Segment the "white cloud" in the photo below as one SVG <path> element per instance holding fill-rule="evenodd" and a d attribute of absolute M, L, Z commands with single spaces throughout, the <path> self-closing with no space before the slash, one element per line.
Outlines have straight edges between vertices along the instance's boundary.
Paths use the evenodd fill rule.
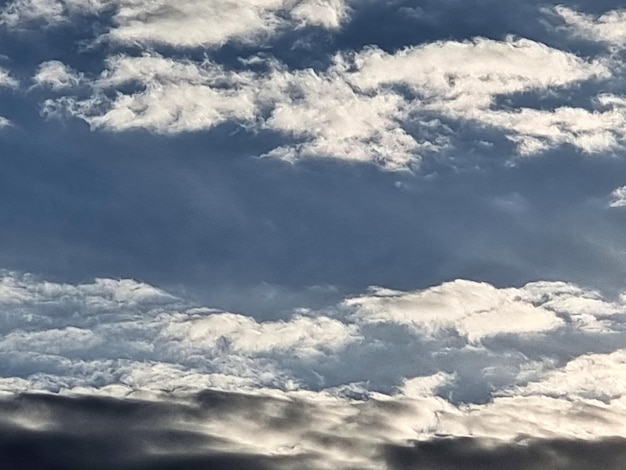
<path fill-rule="evenodd" d="M 431 98 L 436 107 L 441 99 L 445 99 L 454 110 L 464 111 L 477 106 L 483 108 L 491 105 L 495 96 L 524 91 L 542 90 L 566 85 L 598 76 L 606 76 L 609 72 L 602 64 L 586 61 L 574 55 L 531 40 L 511 38 L 501 41 L 478 38 L 472 41 L 441 41 L 407 48 L 391 54 L 376 48 L 366 49 L 352 57 L 357 69 L 350 77 L 350 82 L 365 90 L 374 90 L 382 85 L 402 83 L 411 86 L 427 104 Z"/>
<path fill-rule="evenodd" d="M 25 26 L 33 22 L 44 22 L 52 25 L 67 22 L 73 15 L 95 15 L 111 12 L 113 25 L 105 37 L 114 43 L 127 45 L 142 44 L 157 44 L 182 48 L 193 47 L 218 47 L 229 41 L 243 41 L 262 40 L 286 29 L 301 26 L 316 26 L 332 29 L 338 28 L 348 17 L 348 7 L 345 1 L 338 0 L 182 0 L 174 3 L 163 0 L 150 1 L 142 0 L 13 0 L 0 11 L 0 21 L 13 28 Z"/>
<path fill-rule="evenodd" d="M 349 11 L 347 2 L 340 0 L 302 0 L 295 3 L 293 8 L 290 13 L 291 17 L 303 26 L 310 25 L 318 25 L 330 29 L 338 29 L 347 19 Z"/>
<path fill-rule="evenodd" d="M 547 372 L 541 380 L 532 382 L 525 386 L 511 391 L 510 394 L 527 396 L 534 395 L 542 395 L 574 400 L 583 398 L 608 402 L 624 397 L 626 401 L 626 350 L 622 349 L 609 354 L 591 354 L 578 357 L 570 361 L 562 368 Z"/>
<path fill-rule="evenodd" d="M 498 97 L 525 92 L 540 93 L 611 75 L 610 70 L 600 62 L 586 61 L 576 56 L 530 40 L 509 38 L 503 41 L 480 39 L 465 42 L 447 41 L 417 46 L 391 53 L 372 48 L 351 54 L 339 54 L 325 71 L 289 70 L 273 59 L 252 59 L 267 68 L 267 72 L 231 71 L 211 61 L 174 60 L 153 53 L 138 57 L 121 55 L 108 58 L 104 72 L 92 81 L 94 93 L 88 100 L 68 96 L 45 102 L 45 114 L 66 113 L 85 119 L 92 127 L 119 131 L 140 128 L 166 134 L 209 129 L 225 121 L 235 121 L 252 130 L 268 129 L 281 132 L 288 141 L 266 154 L 288 160 L 322 157 L 376 163 L 387 169 L 400 169 L 415 166 L 425 154 L 443 152 L 451 147 L 439 118 L 451 119 L 500 130 L 525 156 L 567 143 L 589 153 L 615 150 L 623 147 L 626 107 L 619 97 L 606 94 L 596 97 L 594 110 L 564 106 L 549 110 L 526 108 L 508 109 L 497 104 Z M 126 91 L 131 84 L 138 85 L 134 91 Z M 125 90 L 114 95 L 122 85 Z"/>
<path fill-rule="evenodd" d="M 41 63 L 33 79 L 37 85 L 50 88 L 55 91 L 76 87 L 83 81 L 83 76 L 58 60 Z"/>
<path fill-rule="evenodd" d="M 609 206 L 615 208 L 626 207 L 626 186 L 622 186 L 615 189 L 611 192 Z"/>
<path fill-rule="evenodd" d="M 43 107 L 47 114 L 53 113 L 60 108 L 86 120 L 94 128 L 105 128 L 113 130 L 126 130 L 136 128 L 145 128 L 161 133 L 176 133 L 210 128 L 227 120 L 245 121 L 254 119 L 255 114 L 254 89 L 252 85 L 253 75 L 229 73 L 219 66 L 211 62 L 196 64 L 189 61 L 179 62 L 156 55 L 140 57 L 121 56 L 110 58 L 107 63 L 108 68 L 94 84 L 97 91 L 131 83 L 139 84 L 141 90 L 132 94 L 119 94 L 112 100 L 100 93 L 87 100 L 81 101 L 69 98 L 54 101 L 50 99 Z"/>
<path fill-rule="evenodd" d="M 358 71 L 349 75 L 349 81 L 362 89 L 372 91 L 384 86 L 402 84 L 410 86 L 417 96 L 413 105 L 416 112 L 424 110 L 439 113 L 447 117 L 500 129 L 516 144 L 522 155 L 538 153 L 548 148 L 568 143 L 587 152 L 597 152 L 611 150 L 623 145 L 626 110 L 622 104 L 601 96 L 598 105 L 606 109 L 595 111 L 564 106 L 551 110 L 543 110 L 527 108 L 498 109 L 495 97 L 524 92 L 543 92 L 598 78 L 608 78 L 612 72 L 600 62 L 588 62 L 572 54 L 530 40 L 510 38 L 504 41 L 479 39 L 469 42 L 439 42 L 408 48 L 391 55 L 374 48 L 356 55 L 353 59 Z"/>
<path fill-rule="evenodd" d="M 63 19 L 64 9 L 64 3 L 60 0 L 17 0 L 7 4 L 0 12 L 0 23 L 5 24 L 11 27 L 15 27 L 23 23 L 38 20 L 46 21 L 50 23 L 57 23 Z"/>
<path fill-rule="evenodd" d="M 11 76 L 11 75 L 6 69 L 2 68 L 0 68 L 0 87 L 17 88 L 19 85 L 19 81 Z"/>
<path fill-rule="evenodd" d="M 11 88 L 15 89 L 19 87 L 19 81 L 13 77 L 11 75 L 6 69 L 0 67 L 0 88 L 4 87 L 7 88 Z M 10 120 L 0 115 L 0 129 L 11 126 L 12 124 Z"/>
<path fill-rule="evenodd" d="M 327 74 L 319 74 L 310 70 L 302 72 L 275 72 L 268 81 L 268 87 L 275 89 L 280 93 L 273 104 L 273 109 L 264 126 L 294 136 L 303 142 L 274 149 L 269 155 L 290 159 L 322 156 L 351 161 L 373 161 L 388 169 L 399 169 L 419 161 L 419 151 L 427 148 L 419 145 L 403 127 L 403 122 L 407 119 L 408 107 L 403 98 L 397 93 L 382 90 L 374 94 L 358 93 L 341 75 L 331 69 Z"/>
<path fill-rule="evenodd" d="M 607 404 L 602 402 L 591 400 L 578 400 L 574 401 L 543 396 L 530 396 L 528 397 L 500 397 L 485 405 L 470 405 L 450 411 L 444 410 L 436 414 L 439 420 L 436 428 L 439 433 L 455 436 L 467 436 L 509 441 L 531 436 L 535 439 L 598 439 L 604 437 L 625 436 L 623 421 L 626 417 L 626 409 L 623 401 L 617 400 Z M 423 438 L 428 438 L 431 434 L 425 432 Z"/>
<path fill-rule="evenodd" d="M 145 55 L 141 57 L 116 56 L 108 59 L 106 71 L 92 83 L 95 93 L 91 99 L 79 100 L 67 96 L 44 103 L 44 114 L 68 113 L 86 120 L 94 129 L 102 128 L 117 131 L 142 128 L 165 134 L 209 129 L 225 121 L 237 121 L 246 127 L 276 130 L 294 138 L 296 143 L 275 149 L 268 154 L 290 160 L 306 157 L 336 158 L 355 161 L 374 161 L 389 169 L 402 168 L 419 161 L 419 151 L 429 151 L 443 145 L 440 138 L 436 143 L 418 143 L 401 127 L 407 113 L 404 100 L 394 92 L 383 92 L 373 95 L 358 93 L 333 70 L 326 73 L 317 73 L 311 70 L 291 72 L 282 69 L 282 65 L 270 62 L 271 71 L 266 74 L 229 71 L 211 61 L 197 62 L 171 60 L 158 55 Z M 138 91 L 108 98 L 105 92 L 130 83 L 137 85 Z"/>
<path fill-rule="evenodd" d="M 558 5 L 553 11 L 567 26 L 568 30 L 575 35 L 588 40 L 597 41 L 619 46 L 626 44 L 626 11 L 622 9 L 616 10 L 611 10 L 599 16 L 584 14 L 563 5 Z"/>
<path fill-rule="evenodd" d="M 423 290 L 414 292 L 403 292 L 384 289 L 374 289 L 371 295 L 366 295 L 344 301 L 347 306 L 356 308 L 356 317 L 365 322 L 385 322 L 407 325 L 424 334 L 431 334 L 440 330 L 453 329 L 473 342 L 477 342 L 486 337 L 501 334 L 515 334 L 538 333 L 556 329 L 563 325 L 563 321 L 553 312 L 524 300 L 520 289 L 497 289 L 489 284 L 459 280 Z"/>
<path fill-rule="evenodd" d="M 289 321 L 266 322 L 260 323 L 249 317 L 227 313 L 203 313 L 199 312 L 192 315 L 182 314 L 173 316 L 162 334 L 176 341 L 189 342 L 190 347 L 216 344 L 221 341 L 225 342 L 225 348 L 234 352 L 248 354 L 277 351 L 282 352 L 292 352 L 298 354 L 319 354 L 321 349 L 337 350 L 357 338 L 356 326 L 348 326 L 336 320 L 323 317 L 312 318 L 294 315 Z"/>
<path fill-rule="evenodd" d="M 173 303 L 176 298 L 165 292 L 147 284 L 128 279 L 113 280 L 97 278 L 93 284 L 61 284 L 44 281 L 38 281 L 30 275 L 19 276 L 6 271 L 0 278 L 0 303 L 7 305 L 48 305 L 52 300 L 61 305 L 79 302 L 90 310 L 107 311 L 119 311 L 119 308 Z"/>

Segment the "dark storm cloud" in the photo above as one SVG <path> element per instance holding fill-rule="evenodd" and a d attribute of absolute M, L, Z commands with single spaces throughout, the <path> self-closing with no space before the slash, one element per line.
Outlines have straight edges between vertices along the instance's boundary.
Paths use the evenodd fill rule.
<path fill-rule="evenodd" d="M 154 402 L 83 397 L 24 395 L 0 401 L 0 457 L 7 470 L 37 469 L 45 470 L 93 468 L 97 470 L 115 467 L 122 470 L 212 468 L 264 469 L 373 468 L 441 470 L 461 470 L 510 468 L 514 470 L 541 469 L 552 470 L 600 468 L 607 470 L 617 470 L 626 456 L 626 441 L 617 437 L 593 440 L 567 439 L 541 439 L 523 435 L 511 444 L 492 439 L 437 437 L 413 443 L 393 443 L 394 420 L 403 419 L 412 411 L 401 403 L 345 403 L 341 412 L 353 417 L 337 422 L 339 408 L 327 413 L 321 408 L 298 400 L 286 401 L 272 398 L 208 391 L 192 399 Z M 296 434 L 302 447 L 291 454 L 271 451 L 271 443 L 290 442 L 290 433 Z M 257 422 L 256 453 L 250 449 L 250 435 L 224 426 L 240 425 L 243 430 L 252 422 Z"/>
<path fill-rule="evenodd" d="M 68 398 L 49 396 L 25 395 L 0 402 L 2 413 L 0 420 L 0 459 L 7 470 L 33 469 L 50 470 L 95 469 L 154 470 L 203 468 L 220 469 L 278 469 L 297 468 L 295 459 L 242 453 L 220 451 L 221 447 L 228 447 L 227 441 L 200 431 L 202 420 L 212 420 L 212 415 L 252 407 L 236 395 L 224 396 L 219 393 L 208 392 L 198 399 L 197 405 L 188 405 L 95 398 Z M 15 424 L 40 420 L 46 422 L 42 429 Z M 306 465 L 306 455 L 297 460 L 299 468 Z M 237 448 L 236 443 L 231 443 L 231 448 Z"/>
<path fill-rule="evenodd" d="M 513 444 L 503 444 L 475 439 L 442 438 L 432 441 L 418 442 L 412 447 L 389 446 L 385 452 L 390 469 L 397 470 L 419 469 L 424 470 L 493 470 L 505 468 L 513 470 L 584 470 L 592 468 L 607 470 L 616 470 L 621 468 L 626 457 L 626 439 L 608 439 L 596 441 L 576 440 L 537 440 L 530 437 L 524 441 Z"/>

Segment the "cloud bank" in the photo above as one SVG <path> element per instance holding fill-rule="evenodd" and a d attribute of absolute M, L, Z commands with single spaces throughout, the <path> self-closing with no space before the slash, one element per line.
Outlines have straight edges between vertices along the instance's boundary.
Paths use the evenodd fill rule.
<path fill-rule="evenodd" d="M 139 449 L 164 432 L 192 432 L 193 441 L 206 443 L 198 458 L 206 459 L 260 455 L 268 459 L 269 468 L 310 463 L 310 468 L 377 468 L 395 452 L 411 454 L 411 441 L 426 442 L 444 435 L 460 439 L 473 438 L 479 448 L 489 440 L 488 450 L 514 446 L 523 436 L 551 440 L 590 439 L 599 441 L 623 435 L 625 383 L 618 378 L 625 374 L 624 323 L 626 307 L 621 301 L 607 301 L 595 292 L 562 282 L 535 282 L 520 288 L 499 289 L 486 284 L 460 280 L 411 293 L 378 288 L 319 313 L 301 309 L 283 321 L 259 321 L 242 315 L 197 306 L 144 283 L 130 280 L 99 279 L 90 284 L 60 284 L 39 280 L 31 276 L 5 273 L 0 284 L 2 380 L 3 427 L 30 439 L 56 439 L 55 434 L 73 443 L 81 433 L 66 430 L 65 413 L 77 413 L 82 421 L 109 408 L 112 422 L 127 430 L 156 425 L 154 437 L 150 433 Z M 132 426 L 114 409 L 155 409 L 150 422 L 130 417 Z M 96 395 L 122 401 L 69 400 L 19 395 L 36 392 L 74 397 Z M 104 425 L 89 438 L 111 440 Z M 261 441 L 255 438 L 262 429 L 270 433 Z M 592 352 L 589 344 L 612 349 Z M 134 468 L 121 455 L 123 468 Z"/>

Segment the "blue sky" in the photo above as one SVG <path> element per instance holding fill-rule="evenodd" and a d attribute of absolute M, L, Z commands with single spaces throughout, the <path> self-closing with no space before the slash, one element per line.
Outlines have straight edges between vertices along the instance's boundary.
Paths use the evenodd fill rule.
<path fill-rule="evenodd" d="M 0 388 L 15 416 L 2 424 L 0 435 L 33 418 L 32 406 L 45 406 L 59 429 L 66 429 L 65 409 L 73 409 L 80 421 L 147 398 L 167 417 L 158 419 L 164 433 L 172 429 L 171 415 L 192 426 L 186 407 L 200 407 L 215 424 L 197 439 L 224 439 L 203 457 L 213 466 L 229 465 L 225 452 L 244 466 L 251 455 L 267 456 L 267 467 L 408 468 L 428 453 L 432 468 L 462 468 L 412 442 L 438 444 L 437 435 L 450 435 L 458 452 L 495 465 L 524 434 L 538 440 L 523 452 L 529 464 L 561 469 L 545 455 L 560 451 L 568 463 L 572 450 L 560 441 L 589 443 L 626 435 L 604 412 L 620 416 L 624 390 L 626 230 L 626 55 L 626 13 L 616 1 L 553 2 L 328 0 L 179 0 L 9 0 L 0 7 L 0 306 Z M 325 452 L 300 421 L 296 438 L 266 423 L 275 439 L 265 447 L 250 444 L 253 424 L 233 425 L 248 413 L 249 400 L 270 400 L 257 419 L 271 421 L 273 400 L 286 400 L 320 426 L 330 439 L 351 441 L 340 451 Z M 329 426 L 328 406 L 344 417 L 353 414 L 383 425 L 390 433 Z M 202 397 L 216 392 L 233 408 L 207 411 Z M 31 436 L 33 424 L 23 427 L 24 440 L 39 448 L 48 435 Z M 52 394 L 49 402 L 36 395 L 10 406 L 23 392 Z M 604 427 L 579 418 L 582 410 L 605 421 Z M 375 403 L 393 403 L 406 411 L 381 412 Z M 499 413 L 518 420 L 510 430 L 494 417 Z M 492 455 L 484 442 L 494 439 L 503 454 Z M 550 431 L 560 415 L 567 416 L 560 432 Z M 224 422 L 234 427 L 229 436 L 219 435 Z M 373 455 L 363 451 L 363 442 L 375 442 Z M 610 440 L 606 447 L 619 454 L 623 447 Z M 406 429 L 388 423 L 415 419 Z M 109 464 L 134 468 L 123 459 Z M 416 418 L 419 407 L 433 412 Z M 87 465 L 77 453 L 73 465 Z M 86 396 L 100 404 L 89 409 Z"/>

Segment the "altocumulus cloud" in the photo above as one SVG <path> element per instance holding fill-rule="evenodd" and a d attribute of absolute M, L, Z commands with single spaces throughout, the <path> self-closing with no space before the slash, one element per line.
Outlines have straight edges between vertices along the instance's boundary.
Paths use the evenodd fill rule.
<path fill-rule="evenodd" d="M 130 0 L 108 1 L 94 0 L 18 0 L 7 4 L 0 14 L 1 21 L 11 28 L 25 28 L 37 23 L 46 23 L 50 26 L 66 24 L 77 16 L 105 14 L 112 12 L 113 26 L 103 39 L 122 44 L 159 44 L 177 47 L 193 47 L 200 46 L 217 47 L 231 40 L 250 41 L 263 38 L 292 27 L 318 26 L 326 28 L 338 28 L 348 15 L 348 4 L 342 0 L 310 0 L 292 1 L 278 0 L 212 1 L 186 0 L 172 5 L 165 1 L 150 2 Z M 187 34 L 179 34 L 182 27 Z"/>
<path fill-rule="evenodd" d="M 51 26 L 69 21 L 73 15 L 111 15 L 112 26 L 98 40 L 107 42 L 109 55 L 99 76 L 84 76 L 55 61 L 42 64 L 33 80 L 56 91 L 64 89 L 64 96 L 44 100 L 43 111 L 46 115 L 76 116 L 88 122 L 92 128 L 119 131 L 144 128 L 157 133 L 172 134 L 210 129 L 224 122 L 234 122 L 253 132 L 264 130 L 279 132 L 286 141 L 265 154 L 288 160 L 320 157 L 376 163 L 388 169 L 415 168 L 425 156 L 454 151 L 450 126 L 467 125 L 496 132 L 514 144 L 520 156 L 538 154 L 566 144 L 588 153 L 613 152 L 622 148 L 626 105 L 617 92 L 624 67 L 617 54 L 599 51 L 595 57 L 585 57 L 529 39 L 509 37 L 498 40 L 477 37 L 467 41 L 439 41 L 386 52 L 372 46 L 359 51 L 337 53 L 326 68 L 295 69 L 266 53 L 257 54 L 252 47 L 237 67 L 227 66 L 207 57 L 201 60 L 186 58 L 180 53 L 164 55 L 154 51 L 164 47 L 190 51 L 198 47 L 218 48 L 227 42 L 248 42 L 289 29 L 307 26 L 331 30 L 340 28 L 363 3 L 257 1 L 229 3 L 186 1 L 173 6 L 143 2 L 25 1 L 10 2 L 3 10 L 4 23 L 11 29 L 46 20 Z M 621 18 L 618 11 L 596 18 L 562 7 L 543 11 L 545 17 L 555 16 L 565 24 L 552 28 L 551 33 L 590 31 L 588 40 L 619 45 L 619 34 L 602 33 Z M 540 97 L 551 94 L 560 98 L 551 108 L 509 104 L 502 98 L 525 95 Z M 582 84 L 598 91 L 585 106 L 567 97 Z M 140 55 L 115 52 L 124 44 L 138 47 Z M 92 93 L 72 93 L 72 85 L 88 85 Z"/>

